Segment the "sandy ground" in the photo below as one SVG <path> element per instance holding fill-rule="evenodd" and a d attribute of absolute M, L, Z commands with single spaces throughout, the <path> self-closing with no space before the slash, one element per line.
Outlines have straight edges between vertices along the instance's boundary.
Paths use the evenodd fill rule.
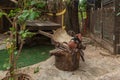
<path fill-rule="evenodd" d="M 86 38 L 87 46 L 87 47 L 85 51 L 84 50 L 85 54 L 85 62 L 80 61 L 79 69 L 75 71 L 70 72 L 66 71 L 62 71 L 58 69 L 54 66 L 54 56 L 51 57 L 45 61 L 39 63 L 34 65 L 22 68 L 17 71 L 20 73 L 24 73 L 29 75 L 35 80 L 120 80 L 120 55 L 110 55 L 110 52 L 95 44 L 88 39 L 88 41 Z M 7 71 L 0 71 L 0 80 L 5 76 L 6 72 Z M 34 71 L 38 68 L 39 68 L 37 72 L 35 74 Z"/>

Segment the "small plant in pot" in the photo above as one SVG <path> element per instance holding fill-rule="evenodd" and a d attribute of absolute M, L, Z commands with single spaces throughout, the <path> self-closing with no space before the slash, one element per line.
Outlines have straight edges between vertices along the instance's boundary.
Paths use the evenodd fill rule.
<path fill-rule="evenodd" d="M 15 9 L 9 11 L 11 12 L 8 13 L 4 11 L 5 10 L 0 9 L 0 17 L 4 16 L 2 15 L 6 16 L 6 17 L 9 21 L 11 25 L 10 32 L 9 30 L 10 36 L 6 41 L 6 48 L 8 52 L 9 56 L 8 61 L 8 63 L 4 64 L 4 67 L 6 67 L 8 71 L 8 75 L 4 78 L 1 80 L 31 80 L 30 76 L 29 76 L 25 74 L 17 74 L 16 71 L 16 67 L 17 61 L 19 58 L 24 42 L 24 40 L 28 37 L 30 37 L 35 34 L 28 31 L 30 30 L 26 30 L 26 21 L 28 20 L 32 20 L 37 19 L 41 14 L 41 10 L 39 10 L 43 7 L 45 7 L 45 2 L 41 0 L 19 0 L 17 3 L 16 1 L 16 5 Z M 19 37 L 19 48 L 17 45 L 16 47 L 18 40 Z"/>

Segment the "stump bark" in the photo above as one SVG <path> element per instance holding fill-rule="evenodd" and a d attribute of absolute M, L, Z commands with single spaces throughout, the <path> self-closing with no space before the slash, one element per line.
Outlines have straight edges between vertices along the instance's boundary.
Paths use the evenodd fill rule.
<path fill-rule="evenodd" d="M 66 44 L 69 43 L 69 41 L 73 38 L 69 35 L 68 35 L 66 31 L 60 28 L 61 29 L 57 29 L 56 32 L 55 30 L 53 34 L 50 34 L 42 31 L 38 31 L 41 33 L 39 34 L 42 34 L 52 39 L 53 40 L 53 44 L 54 44 L 56 48 L 50 51 L 50 54 L 55 56 L 55 65 L 58 69 L 66 71 L 73 71 L 79 68 L 79 63 L 81 54 L 79 50 L 79 49 L 74 48 L 76 49 L 70 49 L 68 45 Z"/>
<path fill-rule="evenodd" d="M 72 54 L 63 50 L 61 50 L 57 49 L 59 50 L 55 49 L 49 52 L 53 55 L 55 55 L 55 65 L 58 69 L 66 71 L 73 71 L 79 68 L 79 65 L 80 55 L 81 54 L 77 53 Z"/>

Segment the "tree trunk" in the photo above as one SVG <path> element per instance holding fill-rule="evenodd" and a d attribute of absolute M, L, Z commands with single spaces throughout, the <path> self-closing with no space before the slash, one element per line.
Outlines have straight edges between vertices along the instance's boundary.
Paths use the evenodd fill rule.
<path fill-rule="evenodd" d="M 72 30 L 77 33 L 81 32 L 80 31 L 79 25 L 78 12 L 78 8 L 79 0 L 71 0 L 67 5 L 67 9 L 66 7 L 67 11 L 65 17 L 65 21 L 66 29 L 67 31 Z"/>
<path fill-rule="evenodd" d="M 81 47 L 77 47 L 73 49 L 68 46 L 70 45 L 68 45 L 70 41 L 72 38 L 73 37 L 69 36 L 65 30 L 60 28 L 61 29 L 57 29 L 56 32 L 55 30 L 53 35 L 45 32 L 43 31 L 39 31 L 39 33 L 46 36 L 50 38 L 54 41 L 54 44 L 56 48 L 50 51 L 50 54 L 55 56 L 55 65 L 58 69 L 67 71 L 71 71 L 75 70 L 79 68 L 79 64 L 80 58 L 80 56 L 83 61 L 84 61 L 83 55 L 84 57 L 82 50 L 81 50 L 82 48 Z"/>
<path fill-rule="evenodd" d="M 76 52 L 71 54 L 71 53 L 64 50 L 58 49 L 53 49 L 55 50 L 51 50 L 50 53 L 51 54 L 55 56 L 55 65 L 58 69 L 66 71 L 73 71 L 79 68 L 79 67 L 80 53 L 78 53 Z"/>

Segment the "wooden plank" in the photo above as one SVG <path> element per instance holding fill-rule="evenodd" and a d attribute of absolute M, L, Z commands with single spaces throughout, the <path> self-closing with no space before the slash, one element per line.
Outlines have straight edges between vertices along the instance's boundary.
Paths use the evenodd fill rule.
<path fill-rule="evenodd" d="M 27 23 L 27 26 L 60 26 L 62 25 L 49 21 L 40 21 L 37 20 L 33 21 L 27 21 L 26 25 Z"/>
<path fill-rule="evenodd" d="M 114 30 L 116 31 L 114 31 L 115 37 L 115 43 L 114 41 L 115 45 L 114 48 L 115 46 L 115 52 L 119 54 L 120 54 L 120 15 L 118 16 L 115 15 L 115 26 Z M 120 7 L 119 3 L 120 5 L 120 1 L 119 0 L 115 0 L 115 13 L 116 15 L 119 11 Z"/>
<path fill-rule="evenodd" d="M 36 20 L 32 21 L 27 21 L 26 25 L 27 23 L 27 29 L 32 30 L 53 30 L 61 27 L 61 25 L 50 21 L 43 21 Z"/>

